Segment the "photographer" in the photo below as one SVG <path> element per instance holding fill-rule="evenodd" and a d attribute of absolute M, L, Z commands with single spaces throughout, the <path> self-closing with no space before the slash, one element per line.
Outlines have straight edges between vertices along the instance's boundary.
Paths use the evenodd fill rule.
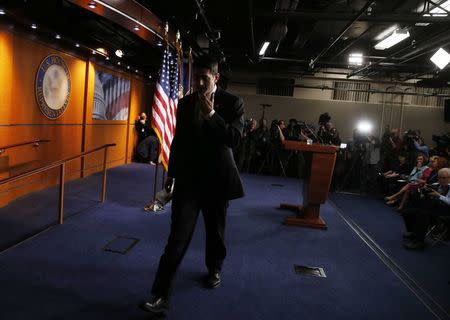
<path fill-rule="evenodd" d="M 436 142 L 437 146 L 432 150 L 433 154 L 444 157 L 450 160 L 450 133 L 448 133 L 440 136 L 434 135 L 432 135 L 432 140 Z"/>
<path fill-rule="evenodd" d="M 336 128 L 334 128 L 332 123 L 330 122 L 331 118 L 328 113 L 325 113 L 320 115 L 318 125 L 319 123 L 319 128 L 317 134 L 317 135 L 319 139 L 322 144 L 336 145 L 340 145 L 341 141 L 339 134 Z"/>
<path fill-rule="evenodd" d="M 135 123 L 135 128 L 138 138 L 136 150 L 137 154 L 142 162 L 148 162 L 153 165 L 155 165 L 157 161 L 158 157 L 159 141 L 149 123 L 147 119 L 146 113 L 142 112 L 138 117 Z"/>
<path fill-rule="evenodd" d="M 244 128 L 243 137 L 241 141 L 239 152 L 239 168 L 241 172 L 253 172 L 253 168 L 252 166 L 256 151 L 256 134 L 255 134 L 257 123 L 256 119 L 250 118 L 245 123 Z"/>
<path fill-rule="evenodd" d="M 422 196 L 417 207 L 405 209 L 401 212 L 404 220 L 407 232 L 403 234 L 403 237 L 408 240 L 404 245 L 407 249 L 418 250 L 423 249 L 425 245 L 424 241 L 426 233 L 430 225 L 437 216 L 450 216 L 450 168 L 443 168 L 438 171 L 438 178 L 439 182 L 437 188 L 435 189 L 430 186 L 426 186 L 420 189 Z"/>

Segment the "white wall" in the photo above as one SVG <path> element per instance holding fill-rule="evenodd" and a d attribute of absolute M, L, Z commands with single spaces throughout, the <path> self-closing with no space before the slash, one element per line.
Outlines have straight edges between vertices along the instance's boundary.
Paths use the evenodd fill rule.
<path fill-rule="evenodd" d="M 271 104 L 273 107 L 266 108 L 265 117 L 270 121 L 274 119 L 283 119 L 287 121 L 291 118 L 305 121 L 316 125 L 320 114 L 328 112 L 332 118 L 332 122 L 339 131 L 342 139 L 347 140 L 351 139 L 353 130 L 359 120 L 368 120 L 374 124 L 374 134 L 378 136 L 381 128 L 388 124 L 393 128 L 399 128 L 401 123 L 401 96 L 395 95 L 371 94 L 369 103 L 339 101 L 331 100 L 332 90 L 326 90 L 295 88 L 294 97 L 269 96 L 256 94 L 256 88 L 254 84 L 243 85 L 231 83 L 228 87 L 229 91 L 243 98 L 245 103 L 246 117 L 260 118 L 262 114 L 261 104 Z M 443 107 L 424 107 L 412 106 L 408 104 L 410 100 L 409 96 L 405 96 L 404 100 L 402 129 L 420 129 L 427 143 L 432 144 L 431 134 L 442 134 L 450 131 L 450 123 L 445 123 Z M 373 88 L 380 88 L 387 85 L 374 84 Z M 317 80 L 307 84 L 318 85 Z M 323 82 L 319 84 L 333 86 Z"/>

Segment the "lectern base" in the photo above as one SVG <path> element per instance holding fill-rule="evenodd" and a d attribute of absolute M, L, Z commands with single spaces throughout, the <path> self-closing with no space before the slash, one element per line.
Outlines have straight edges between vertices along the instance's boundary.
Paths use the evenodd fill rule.
<path fill-rule="evenodd" d="M 283 222 L 283 224 L 288 225 L 321 229 L 328 229 L 326 224 L 319 214 L 319 206 L 309 206 L 305 207 L 302 205 L 280 204 L 280 209 L 288 209 L 292 210 L 297 211 L 298 215 L 294 217 L 286 217 Z"/>

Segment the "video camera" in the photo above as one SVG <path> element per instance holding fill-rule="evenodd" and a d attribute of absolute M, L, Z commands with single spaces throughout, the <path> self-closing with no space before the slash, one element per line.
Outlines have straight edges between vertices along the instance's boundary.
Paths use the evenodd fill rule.
<path fill-rule="evenodd" d="M 445 147 L 443 148 L 450 146 L 450 133 L 448 133 L 440 136 L 436 135 L 432 135 L 432 140 L 436 142 L 438 147 Z"/>

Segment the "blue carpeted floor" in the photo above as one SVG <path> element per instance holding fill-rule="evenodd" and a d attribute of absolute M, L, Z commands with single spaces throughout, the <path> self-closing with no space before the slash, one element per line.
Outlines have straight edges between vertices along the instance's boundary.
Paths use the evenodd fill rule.
<path fill-rule="evenodd" d="M 222 286 L 214 290 L 203 289 L 199 281 L 204 274 L 204 237 L 203 222 L 200 218 L 191 245 L 179 270 L 173 293 L 168 319 L 228 319 L 347 319 L 436 319 L 417 298 L 379 259 L 344 222 L 331 204 L 324 204 L 321 213 L 329 228 L 327 231 L 284 226 L 280 223 L 283 217 L 291 213 L 275 209 L 280 202 L 301 202 L 300 195 L 301 184 L 298 180 L 274 177 L 243 175 L 247 197 L 231 202 L 227 224 L 228 256 L 224 267 Z M 170 220 L 169 213 L 159 215 L 145 214 L 142 207 L 152 195 L 152 166 L 133 164 L 109 170 L 107 203 L 89 206 L 66 221 L 64 225 L 54 227 L 0 255 L 0 319 L 149 319 L 148 315 L 136 307 L 139 301 L 148 295 L 158 262 L 167 238 Z M 99 175 L 68 184 L 74 198 L 96 200 L 99 190 Z M 103 251 L 103 247 L 118 235 L 141 239 L 127 255 Z M 294 264 L 323 267 L 328 278 L 316 278 L 294 274 Z M 0 232 L 3 232 L 2 214 L 17 203 L 0 210 Z M 28 202 L 22 206 L 39 211 L 37 202 Z M 77 212 L 79 203 L 74 203 L 72 209 Z M 443 263 L 449 260 L 441 259 L 432 262 Z M 428 279 L 432 279 L 435 274 L 427 274 Z M 20 217 L 21 209 L 14 213 Z"/>

